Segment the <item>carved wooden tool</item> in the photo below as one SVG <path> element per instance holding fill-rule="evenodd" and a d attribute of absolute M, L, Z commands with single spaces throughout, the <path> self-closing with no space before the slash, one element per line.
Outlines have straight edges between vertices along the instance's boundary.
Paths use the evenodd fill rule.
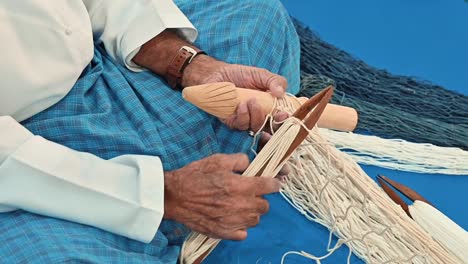
<path fill-rule="evenodd" d="M 226 82 L 187 87 L 183 90 L 182 94 L 185 99 L 204 111 L 222 119 L 226 118 L 235 113 L 237 107 L 240 102 L 246 102 L 252 98 L 256 98 L 257 102 L 266 113 L 270 113 L 274 107 L 275 99 L 270 93 L 249 89 L 235 87 L 233 83 Z M 358 114 L 356 110 L 352 108 L 333 104 L 328 104 L 325 109 L 317 124 L 319 127 L 345 131 L 352 131 L 356 128 L 358 120 Z M 299 98 L 289 95 L 285 97 L 286 103 L 290 104 L 297 109 L 309 99 L 304 97 Z"/>
<path fill-rule="evenodd" d="M 432 204 L 422 196 L 415 191 L 404 185 L 390 179 L 383 175 L 378 175 L 377 180 L 386 194 L 396 203 L 401 206 L 403 210 L 407 213 L 408 216 L 412 218 L 411 212 L 410 212 L 408 204 L 389 186 L 392 186 L 396 190 L 402 194 L 413 202 L 417 200 L 424 202 L 432 206 Z"/>

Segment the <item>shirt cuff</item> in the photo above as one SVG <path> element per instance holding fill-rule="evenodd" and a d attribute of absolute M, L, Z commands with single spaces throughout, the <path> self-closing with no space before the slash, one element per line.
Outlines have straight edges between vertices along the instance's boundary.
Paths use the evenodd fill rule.
<path fill-rule="evenodd" d="M 34 136 L 32 133 L 31 133 L 10 116 L 0 116 L 0 169 L 3 162 L 7 159 L 10 154 L 15 152 L 20 146 Z M 0 212 L 8 212 L 16 210 L 18 208 L 2 205 L 0 201 Z"/>
<path fill-rule="evenodd" d="M 152 1 L 150 6 L 144 12 L 144 13 L 135 18 L 122 40 L 121 58 L 125 58 L 124 62 L 127 68 L 135 72 L 146 70 L 132 61 L 133 57 L 139 52 L 141 46 L 162 32 L 167 29 L 176 29 L 179 36 L 190 42 L 194 42 L 198 36 L 198 32 L 193 25 L 188 19 L 172 1 Z"/>
<path fill-rule="evenodd" d="M 164 173 L 162 163 L 158 157 L 138 155 L 125 155 L 112 159 L 112 161 L 121 164 L 136 168 L 138 168 L 138 178 L 141 179 L 138 184 L 139 194 L 139 211 L 135 218 L 135 220 L 128 230 L 126 236 L 146 243 L 151 242 L 155 235 L 164 216 Z"/>

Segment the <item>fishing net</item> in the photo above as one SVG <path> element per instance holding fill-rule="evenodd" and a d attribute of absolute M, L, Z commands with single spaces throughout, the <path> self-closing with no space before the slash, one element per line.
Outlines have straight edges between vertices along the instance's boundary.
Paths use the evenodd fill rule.
<path fill-rule="evenodd" d="M 290 254 L 299 254 L 318 263 L 329 256 L 344 243 L 350 248 L 349 257 L 353 253 L 368 263 L 461 263 L 460 259 L 449 249 L 437 242 L 388 197 L 348 154 L 337 149 L 329 133 L 313 128 L 306 139 L 286 162 L 291 169 L 281 193 L 288 202 L 308 219 L 327 227 L 330 231 L 329 242 L 326 256 L 316 256 L 307 252 L 286 252 L 282 261 Z M 362 133 L 423 143 L 430 143 L 440 146 L 468 149 L 468 97 L 415 78 L 394 75 L 370 66 L 333 46 L 322 41 L 309 29 L 296 20 L 295 22 L 301 41 L 301 53 L 302 84 L 300 96 L 310 97 L 331 84 L 336 87 L 333 102 L 355 108 L 359 111 L 360 117 L 357 130 Z M 285 121 L 269 142 L 253 161 L 244 175 L 257 175 L 261 170 L 260 177 L 275 175 L 284 164 L 281 159 L 302 126 L 302 122 L 292 117 Z M 181 263 L 191 263 L 202 258 L 212 251 L 220 241 L 193 232 L 183 245 Z M 278 100 L 275 111 L 281 110 L 291 113 L 295 111 L 286 101 Z M 338 236 L 338 241 L 332 246 L 332 235 Z M 341 134 L 332 136 L 342 138 Z"/>
<path fill-rule="evenodd" d="M 319 130 L 315 128 L 309 131 L 309 135 L 288 160 L 281 160 L 303 125 L 301 121 L 291 117 L 285 121 L 243 174 L 264 177 L 276 175 L 286 162 L 290 166 L 290 172 L 281 192 L 287 201 L 308 219 L 327 227 L 330 231 L 329 253 L 324 256 L 317 256 L 304 252 L 288 252 L 285 256 L 294 253 L 314 260 L 318 263 L 345 243 L 350 249 L 350 257 L 352 252 L 368 263 L 458 263 L 459 259 L 438 243 L 390 199 L 374 181 L 345 153 L 341 152 L 328 143 L 320 134 Z M 181 259 L 181 263 L 192 263 L 214 249 L 220 240 L 207 237 L 198 233 L 192 233 L 183 245 Z M 292 114 L 295 110 L 285 99 L 279 100 L 275 110 L 282 110 Z M 338 237 L 338 243 L 331 245 L 332 233 Z"/>
<path fill-rule="evenodd" d="M 299 95 L 309 97 L 331 84 L 336 87 L 333 103 L 349 106 L 357 109 L 360 115 L 359 123 L 356 131 L 365 134 L 371 134 L 386 138 L 397 138 L 420 143 L 430 143 L 440 146 L 468 149 L 468 96 L 456 93 L 434 84 L 411 77 L 396 75 L 373 67 L 330 44 L 323 41 L 312 31 L 298 21 L 294 20 L 301 41 L 301 90 Z"/>

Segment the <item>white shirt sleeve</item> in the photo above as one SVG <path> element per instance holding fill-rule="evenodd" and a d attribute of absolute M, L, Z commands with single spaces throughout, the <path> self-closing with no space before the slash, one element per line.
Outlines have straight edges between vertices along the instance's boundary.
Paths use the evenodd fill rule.
<path fill-rule="evenodd" d="M 93 56 L 93 37 L 88 15 L 84 4 L 79 0 L 56 1 L 52 0 L 29 0 L 27 1 L 0 1 L 0 111 L 0 116 L 8 115 L 19 121 L 26 119 L 58 102 L 68 93 L 75 83 L 83 70 L 89 63 Z"/>
<path fill-rule="evenodd" d="M 124 236 L 144 242 L 151 242 L 158 228 L 164 213 L 164 181 L 161 161 L 157 157 L 133 155 L 125 155 L 107 161 L 90 154 L 75 151 L 32 134 L 10 117 L 0 116 L 0 212 L 7 212 L 19 209 L 93 226 Z"/>
<path fill-rule="evenodd" d="M 198 32 L 171 0 L 69 0 L 65 1 L 43 0 L 24 1 L 0 1 L 0 35 L 4 41 L 0 41 L 0 51 L 2 58 L 0 62 L 0 115 L 0 213 L 20 209 L 89 225 L 144 242 L 152 240 L 164 214 L 164 175 L 160 159 L 156 157 L 133 155 L 125 155 L 106 161 L 93 155 L 72 150 L 32 134 L 17 122 L 33 116 L 56 103 L 68 93 L 93 55 L 93 37 L 103 43 L 108 53 L 118 61 L 133 70 L 142 70 L 131 62 L 140 46 L 167 28 L 175 28 L 184 37 L 193 42 Z"/>
<path fill-rule="evenodd" d="M 133 57 L 137 54 L 141 46 L 162 32 L 166 29 L 178 29 L 178 34 L 193 43 L 197 36 L 197 32 L 193 25 L 171 0 L 83 0 L 89 13 L 95 39 L 101 41 L 104 45 L 109 55 L 122 64 L 126 65 L 130 69 L 134 71 L 140 71 L 144 69 L 132 62 Z"/>

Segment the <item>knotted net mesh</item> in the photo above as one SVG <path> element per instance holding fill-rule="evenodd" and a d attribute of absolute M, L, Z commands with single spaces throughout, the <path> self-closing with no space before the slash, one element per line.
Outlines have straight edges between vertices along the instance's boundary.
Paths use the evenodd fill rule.
<path fill-rule="evenodd" d="M 431 143 L 435 145 L 447 147 L 457 147 L 468 150 L 468 96 L 463 95 L 446 89 L 440 86 L 412 77 L 396 75 L 373 67 L 330 44 L 323 41 L 311 30 L 298 21 L 294 20 L 301 41 L 301 91 L 298 95 L 309 97 L 331 84 L 336 87 L 333 103 L 349 106 L 357 109 L 360 115 L 357 131 L 363 133 L 367 133 L 387 138 L 397 138 L 419 143 Z"/>
<path fill-rule="evenodd" d="M 301 121 L 291 117 L 285 121 L 250 165 L 244 175 L 258 175 L 265 177 L 276 175 L 286 162 L 290 167 L 290 172 L 281 192 L 286 199 L 308 219 L 327 227 L 330 231 L 329 255 L 323 256 L 314 256 L 313 253 L 299 252 L 302 256 L 318 261 L 327 257 L 343 244 L 347 244 L 351 251 L 368 263 L 458 263 L 459 259 L 435 241 L 426 232 L 404 213 L 349 156 L 333 147 L 321 136 L 317 127 L 309 131 L 309 135 L 289 159 L 281 162 L 282 158 L 303 125 Z M 182 263 L 192 263 L 206 253 L 214 249 L 221 240 L 209 238 L 199 233 L 192 233 L 183 246 L 181 259 Z M 295 110 L 288 100 L 278 100 L 275 111 L 282 110 L 292 114 Z M 337 244 L 331 246 L 332 234 L 339 238 Z"/>
<path fill-rule="evenodd" d="M 308 219 L 327 227 L 330 231 L 328 254 L 314 257 L 313 252 L 285 252 L 283 260 L 290 254 L 298 254 L 319 262 L 345 243 L 350 251 L 368 263 L 461 263 L 458 258 L 437 242 L 416 223 L 405 214 L 349 156 L 333 147 L 315 128 L 287 161 L 291 169 L 281 193 L 287 201 Z M 309 29 L 296 20 L 295 24 L 301 40 L 301 51 L 302 87 L 299 95 L 309 97 L 331 84 L 336 87 L 332 102 L 356 108 L 360 113 L 358 131 L 389 138 L 398 138 L 416 142 L 468 149 L 468 97 L 445 89 L 436 85 L 410 77 L 394 75 L 386 71 L 377 69 L 353 57 L 349 54 L 323 41 Z M 255 175 L 265 164 L 269 164 L 261 176 L 275 175 L 284 164 L 280 163 L 280 159 L 303 124 L 297 119 L 289 118 L 280 128 L 252 163 L 245 175 Z M 181 263 L 192 263 L 213 250 L 220 241 L 193 232 L 183 246 Z M 293 113 L 295 109 L 283 101 L 278 101 L 276 109 Z M 338 242 L 332 246 L 332 235 L 338 237 Z"/>

